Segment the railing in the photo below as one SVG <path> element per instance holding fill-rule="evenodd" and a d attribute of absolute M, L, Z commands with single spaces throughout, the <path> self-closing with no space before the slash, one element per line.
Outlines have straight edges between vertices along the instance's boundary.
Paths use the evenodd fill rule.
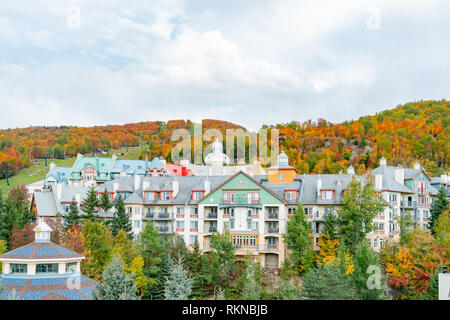
<path fill-rule="evenodd" d="M 217 226 L 208 226 L 210 227 L 205 227 L 205 233 L 213 233 L 217 232 Z"/>
<path fill-rule="evenodd" d="M 278 213 L 268 213 L 267 215 L 267 219 L 279 219 L 279 217 Z"/>
<path fill-rule="evenodd" d="M 151 212 L 153 213 L 146 213 L 145 218 L 148 219 L 160 220 L 173 219 L 173 213 L 171 212 L 167 212 L 157 213 Z"/>
<path fill-rule="evenodd" d="M 267 230 L 266 228 L 266 233 L 271 234 L 278 234 L 279 232 L 279 228 L 268 228 Z"/>
<path fill-rule="evenodd" d="M 416 201 L 401 201 L 401 207 L 404 208 L 415 208 L 416 206 Z"/>
<path fill-rule="evenodd" d="M 217 219 L 218 215 L 217 213 L 209 213 L 206 215 L 206 219 Z"/>
<path fill-rule="evenodd" d="M 236 199 L 222 199 L 221 202 L 222 205 L 245 205 L 260 204 L 260 200 L 258 199 L 239 198 L 234 198 Z"/>
<path fill-rule="evenodd" d="M 169 226 L 158 226 L 157 228 L 158 232 L 164 233 L 168 233 L 169 231 Z"/>

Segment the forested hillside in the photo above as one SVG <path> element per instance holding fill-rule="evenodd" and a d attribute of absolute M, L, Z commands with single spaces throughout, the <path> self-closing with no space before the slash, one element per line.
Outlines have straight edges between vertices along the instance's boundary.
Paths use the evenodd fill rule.
<path fill-rule="evenodd" d="M 286 135 L 286 139 L 283 143 L 286 152 L 289 156 L 292 164 L 302 173 L 338 173 L 341 169 L 344 173 L 351 163 L 359 173 L 364 173 L 367 169 L 377 167 L 382 156 L 386 158 L 389 164 L 395 165 L 399 164 L 406 167 L 411 166 L 413 162 L 417 160 L 433 175 L 438 175 L 449 169 L 450 159 L 450 102 L 443 100 L 441 101 L 425 101 L 404 104 L 393 109 L 384 111 L 375 115 L 362 117 L 354 121 L 347 121 L 337 124 L 332 124 L 323 119 L 317 121 L 295 122 L 274 126 Z"/>
<path fill-rule="evenodd" d="M 332 173 L 345 172 L 349 164 L 353 165 L 359 174 L 377 166 L 380 158 L 385 155 L 389 164 L 409 166 L 417 159 L 432 175 L 438 175 L 449 169 L 450 159 L 450 101 L 425 101 L 410 103 L 370 116 L 361 117 L 357 120 L 334 124 L 324 119 L 302 122 L 293 121 L 287 124 L 270 125 L 263 127 L 278 128 L 286 137 L 282 146 L 290 158 L 291 164 L 297 168 L 300 173 Z M 162 156 L 168 158 L 175 143 L 170 141 L 173 130 L 180 128 L 192 129 L 193 123 L 189 120 L 173 120 L 166 123 L 158 121 L 118 125 L 86 127 L 29 127 L 21 129 L 0 130 L 0 178 L 4 177 L 6 167 L 10 170 L 10 174 L 15 174 L 22 168 L 29 166 L 31 159 L 42 159 L 46 157 L 60 159 L 74 156 L 78 153 L 89 153 L 98 148 L 105 150 L 115 150 L 125 147 L 133 147 L 140 146 L 140 157 Z M 231 122 L 207 119 L 202 121 L 203 130 L 214 128 L 222 130 L 244 128 Z"/>

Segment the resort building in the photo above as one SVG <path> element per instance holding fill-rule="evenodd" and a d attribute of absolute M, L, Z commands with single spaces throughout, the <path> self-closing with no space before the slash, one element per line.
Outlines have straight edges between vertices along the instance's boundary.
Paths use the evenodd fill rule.
<path fill-rule="evenodd" d="M 3 287 L 2 298 L 16 300 L 90 300 L 92 297 L 92 292 L 95 288 L 96 282 L 84 276 L 80 272 L 80 263 L 85 257 L 77 253 L 50 242 L 50 238 L 51 228 L 43 221 L 39 218 L 38 223 L 34 229 L 35 233 L 35 241 L 31 243 L 0 255 L 0 261 L 2 264 L 2 273 L 0 276 L 0 282 Z"/>

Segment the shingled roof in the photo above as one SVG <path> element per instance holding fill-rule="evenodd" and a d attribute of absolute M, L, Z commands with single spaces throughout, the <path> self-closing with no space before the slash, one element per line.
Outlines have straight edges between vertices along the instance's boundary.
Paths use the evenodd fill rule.
<path fill-rule="evenodd" d="M 5 259 L 24 259 L 28 260 L 45 259 L 53 259 L 76 258 L 83 258 L 83 256 L 77 253 L 65 248 L 55 244 L 51 242 L 34 242 L 0 255 L 0 258 Z"/>

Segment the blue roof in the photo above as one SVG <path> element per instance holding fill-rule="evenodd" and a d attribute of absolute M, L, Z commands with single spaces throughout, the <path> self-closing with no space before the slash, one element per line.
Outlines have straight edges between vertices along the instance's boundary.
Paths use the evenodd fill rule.
<path fill-rule="evenodd" d="M 0 258 L 32 259 L 49 259 L 72 258 L 80 258 L 84 256 L 65 248 L 55 244 L 51 242 L 33 242 L 31 243 L 11 251 L 5 253 L 0 256 Z"/>

